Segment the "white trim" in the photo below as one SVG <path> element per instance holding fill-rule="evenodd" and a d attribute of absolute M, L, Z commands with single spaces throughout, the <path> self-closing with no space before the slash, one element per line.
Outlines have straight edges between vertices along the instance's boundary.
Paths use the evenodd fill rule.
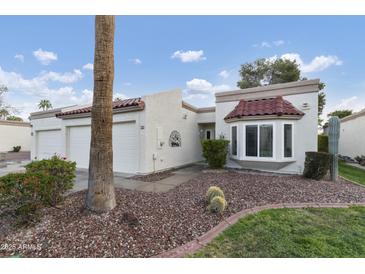
<path fill-rule="evenodd" d="M 295 158 L 295 146 L 294 129 L 295 131 L 294 123 L 292 122 L 286 122 L 282 123 L 282 134 L 283 132 L 282 139 L 282 149 L 281 153 L 282 159 L 287 160 L 294 160 Z M 292 126 L 292 156 L 290 157 L 285 157 L 285 125 L 287 124 Z"/>

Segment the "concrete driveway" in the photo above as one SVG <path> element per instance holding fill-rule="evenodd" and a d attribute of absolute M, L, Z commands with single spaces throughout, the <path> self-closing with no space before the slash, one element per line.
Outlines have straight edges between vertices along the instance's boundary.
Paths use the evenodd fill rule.
<path fill-rule="evenodd" d="M 145 182 L 132 179 L 130 174 L 120 174 L 116 173 L 114 176 L 114 185 L 117 187 L 133 190 L 151 192 L 159 193 L 166 192 L 174 188 L 179 185 L 192 179 L 200 174 L 204 166 L 200 165 L 195 165 L 183 168 L 173 171 L 173 175 L 167 178 L 163 179 L 159 181 L 151 182 Z M 74 187 L 71 192 L 75 192 L 87 189 L 88 185 L 88 170 L 78 170 Z"/>

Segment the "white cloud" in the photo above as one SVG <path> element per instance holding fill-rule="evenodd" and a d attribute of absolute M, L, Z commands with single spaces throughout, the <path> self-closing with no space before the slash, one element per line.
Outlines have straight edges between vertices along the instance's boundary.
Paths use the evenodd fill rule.
<path fill-rule="evenodd" d="M 194 51 L 190 50 L 188 51 L 184 51 L 178 50 L 173 53 L 171 57 L 173 59 L 180 59 L 182 63 L 195 62 L 206 60 L 206 58 L 204 55 L 204 51 L 202 50 Z"/>
<path fill-rule="evenodd" d="M 265 41 L 260 42 L 262 43 L 254 44 L 253 47 L 260 48 L 265 48 L 278 47 L 284 45 L 286 42 L 283 40 L 277 40 L 269 42 Z"/>
<path fill-rule="evenodd" d="M 38 78 L 42 80 L 43 81 L 51 81 L 63 83 L 73 83 L 79 81 L 81 78 L 82 80 L 83 75 L 81 71 L 77 69 L 74 69 L 73 72 L 59 73 L 51 71 L 49 72 L 43 72 Z"/>
<path fill-rule="evenodd" d="M 194 79 L 191 80 L 186 82 L 186 84 L 187 88 L 193 91 L 202 91 L 211 92 L 213 85 L 209 82 L 207 80 L 194 78 Z"/>
<path fill-rule="evenodd" d="M 120 92 L 117 92 L 113 94 L 113 100 L 116 100 L 118 98 L 122 100 L 129 98 L 128 96 Z"/>
<path fill-rule="evenodd" d="M 285 44 L 285 41 L 281 40 L 277 40 L 272 42 L 276 47 L 277 45 L 277 47 Z"/>
<path fill-rule="evenodd" d="M 286 59 L 293 61 L 297 61 L 296 62 L 303 73 L 309 73 L 322 71 L 334 65 L 339 66 L 343 64 L 342 60 L 340 60 L 337 56 L 331 55 L 324 56 L 324 55 L 314 57 L 309 63 L 305 63 L 301 57 L 300 54 L 296 53 L 288 53 L 281 55 L 280 59 L 281 58 Z M 265 59 L 270 62 L 271 62 L 275 61 L 278 57 L 277 55 Z"/>
<path fill-rule="evenodd" d="M 94 65 L 92 63 L 89 63 L 85 64 L 82 68 L 85 70 L 93 70 L 94 69 Z"/>
<path fill-rule="evenodd" d="M 321 118 L 326 121 L 327 120 L 328 120 L 327 114 L 328 114 L 336 110 L 340 110 L 349 109 L 354 111 L 352 112 L 357 112 L 362 110 L 365 109 L 365 97 L 351 96 L 346 98 L 342 98 L 339 102 L 335 102 L 335 103 L 331 102 L 331 98 L 327 98 L 327 102 Z"/>
<path fill-rule="evenodd" d="M 34 51 L 33 52 L 34 57 L 44 65 L 48 65 L 49 64 L 53 61 L 56 61 L 58 58 L 57 54 L 53 52 L 47 51 L 45 51 L 40 48 L 38 50 Z"/>
<path fill-rule="evenodd" d="M 138 65 L 142 63 L 142 61 L 140 59 L 136 58 L 130 60 L 133 64 Z"/>
<path fill-rule="evenodd" d="M 17 54 L 13 57 L 16 59 L 22 62 L 24 62 L 24 55 L 20 54 Z"/>
<path fill-rule="evenodd" d="M 226 70 L 221 70 L 223 71 L 219 72 L 219 76 L 225 79 L 229 77 L 230 76 L 230 72 L 229 72 Z"/>
<path fill-rule="evenodd" d="M 49 99 L 52 103 L 54 107 L 90 103 L 92 98 L 92 92 L 88 90 L 84 90 L 80 92 L 70 86 L 50 87 L 49 85 L 54 82 L 69 83 L 77 81 L 80 77 L 80 71 L 74 69 L 74 72 L 61 74 L 53 72 L 44 72 L 37 76 L 29 79 L 25 78 L 19 73 L 5 71 L 0 66 L 0 82 L 8 87 L 10 92 L 7 95 L 6 102 L 16 107 L 20 108 L 22 118 L 29 116 L 29 110 L 33 111 L 37 110 L 36 106 L 40 99 Z M 13 99 L 12 95 L 16 93 L 17 97 L 22 96 L 27 103 L 19 104 L 19 99 Z"/>
<path fill-rule="evenodd" d="M 191 99 L 195 98 L 200 99 L 204 99 L 209 97 L 213 97 L 215 92 L 223 91 L 225 90 L 229 90 L 230 86 L 224 84 L 220 85 L 214 85 L 208 81 L 204 79 L 201 79 L 195 78 L 191 80 L 186 82 L 186 88 L 184 91 L 185 96 L 184 99 Z"/>

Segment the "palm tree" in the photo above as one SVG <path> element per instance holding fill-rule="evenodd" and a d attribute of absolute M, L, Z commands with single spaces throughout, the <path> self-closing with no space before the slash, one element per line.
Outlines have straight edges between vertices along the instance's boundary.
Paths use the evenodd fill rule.
<path fill-rule="evenodd" d="M 52 108 L 52 105 L 50 101 L 45 99 L 44 99 L 40 101 L 38 105 L 38 108 L 43 110 L 44 111 Z"/>
<path fill-rule="evenodd" d="M 9 115 L 9 111 L 7 109 L 3 108 L 1 109 L 0 110 L 0 119 L 5 120 L 8 115 Z"/>
<path fill-rule="evenodd" d="M 91 115 L 91 134 L 90 155 L 89 168 L 88 191 L 86 201 L 87 206 L 91 211 L 102 212 L 112 210 L 116 205 L 113 172 L 112 128 L 112 105 L 113 91 L 114 69 L 114 40 L 115 20 L 114 16 L 96 16 L 95 21 L 95 42 L 94 65 L 94 88 L 93 101 Z"/>

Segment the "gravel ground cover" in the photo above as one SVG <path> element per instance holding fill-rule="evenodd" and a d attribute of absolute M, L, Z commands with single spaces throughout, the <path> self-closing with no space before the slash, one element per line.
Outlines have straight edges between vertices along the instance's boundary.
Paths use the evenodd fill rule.
<path fill-rule="evenodd" d="M 132 179 L 145 182 L 154 182 L 159 181 L 163 179 L 167 178 L 175 174 L 170 170 L 168 171 L 158 172 L 146 175 L 139 175 L 131 177 L 131 179 Z"/>
<path fill-rule="evenodd" d="M 118 205 L 112 212 L 99 215 L 89 213 L 84 206 L 85 191 L 75 193 L 67 197 L 66 201 L 58 208 L 51 208 L 44 210 L 42 221 L 32 228 L 17 230 L 0 236 L 1 249 L 0 256 L 11 256 L 17 254 L 26 257 L 150 257 L 184 244 L 207 232 L 220 222 L 223 217 L 227 217 L 243 209 L 266 204 L 305 202 L 365 202 L 365 188 L 341 180 L 337 182 L 308 180 L 298 176 L 278 176 L 230 171 L 222 173 L 205 173 L 177 187 L 166 193 L 149 193 L 120 189 L 116 189 L 117 201 Z M 221 187 L 225 194 L 228 204 L 227 211 L 223 215 L 215 215 L 207 212 L 204 199 L 206 191 L 212 184 Z"/>

